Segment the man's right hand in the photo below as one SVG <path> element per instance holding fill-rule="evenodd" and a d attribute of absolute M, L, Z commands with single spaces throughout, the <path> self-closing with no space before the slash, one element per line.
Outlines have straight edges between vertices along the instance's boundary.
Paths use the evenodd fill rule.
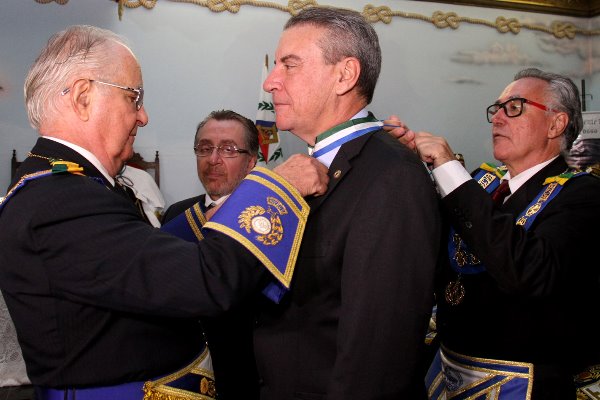
<path fill-rule="evenodd" d="M 384 125 L 383 129 L 387 131 L 401 143 L 417 153 L 422 161 L 435 168 L 449 161 L 456 160 L 456 157 L 445 138 L 439 136 L 435 136 L 428 132 L 415 132 L 410 130 L 397 116 L 393 115 L 384 121 Z"/>
<path fill-rule="evenodd" d="M 445 138 L 439 136 L 435 136 L 427 132 L 414 132 L 414 141 L 417 152 L 422 161 L 423 161 L 434 168 L 436 168 L 445 163 L 451 161 L 456 160 L 456 157 L 453 151 L 450 147 Z"/>
<path fill-rule="evenodd" d="M 316 196 L 324 194 L 326 192 L 329 179 L 327 175 L 327 169 L 324 165 L 314 158 L 303 154 L 294 154 L 283 163 L 274 168 L 273 171 L 280 175 L 299 191 L 303 197 L 314 195 Z"/>

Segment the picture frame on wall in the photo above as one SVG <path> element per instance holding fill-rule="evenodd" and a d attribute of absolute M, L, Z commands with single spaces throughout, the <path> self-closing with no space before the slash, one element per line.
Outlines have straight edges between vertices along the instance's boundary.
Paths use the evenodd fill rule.
<path fill-rule="evenodd" d="M 418 0 L 421 1 L 434 1 L 440 3 L 447 3 L 461 5 L 478 6 L 503 9 L 518 10 L 577 17 L 590 18 L 600 15 L 600 0 L 447 0 Z"/>

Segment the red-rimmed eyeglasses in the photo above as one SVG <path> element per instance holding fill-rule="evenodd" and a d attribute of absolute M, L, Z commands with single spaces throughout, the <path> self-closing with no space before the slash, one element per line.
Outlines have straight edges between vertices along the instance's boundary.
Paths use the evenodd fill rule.
<path fill-rule="evenodd" d="M 513 98 L 501 103 L 493 104 L 488 107 L 486 112 L 487 120 L 490 124 L 492 122 L 492 118 L 500 109 L 504 109 L 506 116 L 512 118 L 517 117 L 521 115 L 523 111 L 523 104 L 526 103 L 545 111 L 556 112 L 558 111 L 550 108 L 543 104 L 532 101 L 525 98 Z"/>

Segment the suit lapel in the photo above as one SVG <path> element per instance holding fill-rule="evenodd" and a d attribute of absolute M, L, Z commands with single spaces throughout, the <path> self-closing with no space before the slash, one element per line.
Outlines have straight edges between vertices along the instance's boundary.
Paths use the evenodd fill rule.
<path fill-rule="evenodd" d="M 342 145 L 335 157 L 328 171 L 329 182 L 327 190 L 325 194 L 321 196 L 308 198 L 306 200 L 310 207 L 310 214 L 314 213 L 350 171 L 352 168 L 352 159 L 359 155 L 362 149 L 372 135 L 380 131 L 375 131 L 362 136 L 361 136 Z"/>

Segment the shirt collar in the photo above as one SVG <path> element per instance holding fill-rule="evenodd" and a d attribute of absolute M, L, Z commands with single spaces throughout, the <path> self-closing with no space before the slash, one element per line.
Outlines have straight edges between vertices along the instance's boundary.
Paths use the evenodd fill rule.
<path fill-rule="evenodd" d="M 70 148 L 79 154 L 92 164 L 106 179 L 113 187 L 115 183 L 114 178 L 110 176 L 108 172 L 96 157 L 92 153 L 85 149 L 77 145 L 64 140 L 49 136 L 42 136 L 43 138 L 55 141 L 64 145 Z"/>
<path fill-rule="evenodd" d="M 558 157 L 558 155 L 550 159 L 534 166 L 520 173 L 514 177 L 510 177 L 510 172 L 507 171 L 503 178 L 509 180 L 509 186 L 511 190 L 511 194 L 515 192 L 526 182 L 534 175 Z"/>
<path fill-rule="evenodd" d="M 365 118 L 369 116 L 369 113 L 367 109 L 365 108 L 359 111 L 359 112 L 349 119 L 349 120 L 361 118 Z M 314 146 L 308 145 L 308 155 L 312 155 L 314 151 Z"/>
<path fill-rule="evenodd" d="M 221 197 L 216 200 L 212 200 L 208 194 L 206 194 L 205 199 L 205 207 L 207 208 L 213 203 L 215 203 L 215 206 L 218 205 L 222 204 L 229 196 L 230 195 L 225 195 Z"/>

